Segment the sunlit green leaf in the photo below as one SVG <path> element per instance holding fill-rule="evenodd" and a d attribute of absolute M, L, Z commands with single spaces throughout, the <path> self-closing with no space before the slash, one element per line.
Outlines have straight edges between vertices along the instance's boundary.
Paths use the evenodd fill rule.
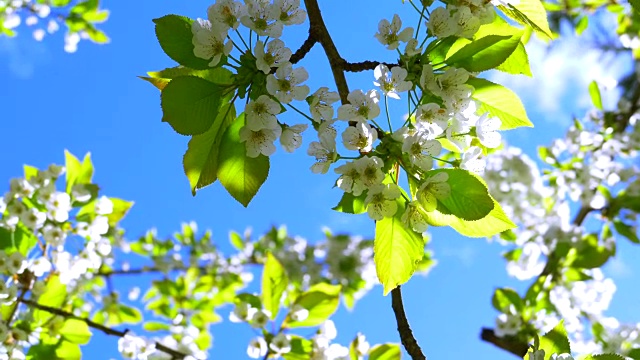
<path fill-rule="evenodd" d="M 246 144 L 240 141 L 239 132 L 244 125 L 244 114 L 241 114 L 239 118 L 229 127 L 221 139 L 218 162 L 217 176 L 221 183 L 230 194 L 239 202 L 246 207 L 266 180 L 269 170 L 269 158 L 261 154 L 255 158 L 248 157 L 246 154 Z"/>
<path fill-rule="evenodd" d="M 263 271 L 262 280 L 262 292 L 261 297 L 264 308 L 269 311 L 272 319 L 275 319 L 278 313 L 282 296 L 288 284 L 288 279 L 285 270 L 278 260 L 270 253 L 268 253 Z"/>
<path fill-rule="evenodd" d="M 193 36 L 191 27 L 194 20 L 182 16 L 174 15 L 167 15 L 152 21 L 155 23 L 155 30 L 157 38 L 164 52 L 175 61 L 182 65 L 195 69 L 205 69 L 209 68 L 209 61 L 204 59 L 199 58 L 194 55 L 194 46 L 192 42 Z"/>
<path fill-rule="evenodd" d="M 339 305 L 341 285 L 332 285 L 324 283 L 320 283 L 313 286 L 308 290 L 299 296 L 294 303 L 308 310 L 309 314 L 305 320 L 299 321 L 294 321 L 289 317 L 286 318 L 283 326 L 289 328 L 317 326 L 327 320 L 337 309 Z"/>
<path fill-rule="evenodd" d="M 60 335 L 66 340 L 74 344 L 87 344 L 91 338 L 92 334 L 90 330 L 88 325 L 83 321 L 75 319 L 67 319 L 64 323 L 62 327 L 59 331 Z"/>
<path fill-rule="evenodd" d="M 534 127 L 529 119 L 522 103 L 518 96 L 510 90 L 503 86 L 484 79 L 471 77 L 467 83 L 475 88 L 472 98 L 480 102 L 479 113 L 487 112 L 492 116 L 498 117 L 502 121 L 501 130 L 508 130 L 523 126 L 530 127 Z"/>
<path fill-rule="evenodd" d="M 405 209 L 405 204 L 403 200 L 397 199 L 397 205 L 398 209 L 396 213 L 393 217 L 386 217 L 382 220 L 376 222 L 376 228 L 374 244 L 374 260 L 378 277 L 383 286 L 384 295 L 387 295 L 394 288 L 408 281 L 416 269 L 418 262 L 424 257 L 424 241 L 421 235 L 411 230 L 401 219 Z"/>

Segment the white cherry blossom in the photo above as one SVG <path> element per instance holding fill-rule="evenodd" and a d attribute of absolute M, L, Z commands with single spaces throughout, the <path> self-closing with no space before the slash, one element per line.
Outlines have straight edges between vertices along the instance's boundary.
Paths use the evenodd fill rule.
<path fill-rule="evenodd" d="M 447 182 L 449 177 L 446 172 L 438 172 L 436 174 L 426 178 L 417 193 L 417 198 L 425 211 L 430 212 L 434 211 L 437 206 L 437 200 L 443 200 L 450 196 L 451 188 Z"/>
<path fill-rule="evenodd" d="M 419 106 L 416 111 L 415 118 L 416 121 L 414 125 L 419 132 L 429 134 L 428 138 L 432 139 L 441 134 L 444 133 L 448 126 L 451 113 L 437 104 L 433 103 L 428 103 Z"/>
<path fill-rule="evenodd" d="M 211 23 L 207 20 L 198 18 L 193 22 L 192 27 L 193 38 L 192 41 L 194 48 L 193 52 L 195 56 L 206 60 L 210 60 L 209 66 L 213 67 L 218 65 L 223 55 L 228 56 L 231 52 L 233 48 L 233 44 L 230 39 L 225 42 L 226 36 L 226 32 L 222 32 L 217 29 L 213 29 Z"/>
<path fill-rule="evenodd" d="M 300 0 L 275 0 L 271 8 L 272 12 L 272 17 L 283 23 L 285 25 L 296 25 L 301 24 L 305 21 L 306 17 L 306 12 L 302 9 L 300 9 Z"/>
<path fill-rule="evenodd" d="M 257 337 L 252 339 L 249 344 L 247 348 L 247 354 L 250 358 L 257 359 L 263 358 L 266 354 L 268 349 L 267 348 L 267 343 L 263 337 Z"/>
<path fill-rule="evenodd" d="M 276 150 L 274 143 L 277 138 L 281 135 L 282 130 L 279 126 L 273 129 L 264 128 L 257 131 L 254 131 L 245 126 L 239 131 L 240 142 L 246 142 L 247 150 L 246 155 L 253 158 L 257 157 L 261 154 L 268 156 L 272 155 Z"/>
<path fill-rule="evenodd" d="M 460 168 L 473 172 L 478 173 L 483 173 L 487 162 L 482 157 L 482 149 L 476 146 L 473 146 L 463 153 L 462 158 L 460 165 Z"/>
<path fill-rule="evenodd" d="M 280 104 L 266 95 L 260 95 L 258 99 L 250 101 L 245 108 L 245 113 L 246 127 L 255 132 L 264 129 L 269 129 L 274 130 L 280 128 L 277 119 L 275 115 L 279 114 L 281 110 Z"/>
<path fill-rule="evenodd" d="M 318 174 L 325 174 L 328 170 L 330 166 L 337 158 L 335 134 L 333 138 L 320 136 L 320 141 L 315 141 L 310 143 L 307 154 L 316 158 L 316 162 L 311 167 L 312 172 Z"/>
<path fill-rule="evenodd" d="M 288 62 L 283 64 L 276 70 L 275 74 L 268 75 L 266 81 L 266 87 L 269 93 L 274 96 L 283 103 L 287 104 L 294 100 L 304 100 L 310 91 L 308 85 L 299 85 L 308 79 L 308 73 L 303 67 L 293 69 L 292 64 Z"/>
<path fill-rule="evenodd" d="M 277 354 L 285 354 L 291 352 L 291 335 L 286 334 L 282 333 L 279 333 L 272 339 L 268 347 Z"/>
<path fill-rule="evenodd" d="M 289 62 L 292 53 L 290 49 L 286 47 L 283 41 L 279 39 L 272 39 L 266 46 L 266 52 L 265 49 L 264 41 L 257 41 L 253 51 L 256 58 L 256 67 L 266 74 L 270 74 L 272 67 L 279 67 Z"/>
<path fill-rule="evenodd" d="M 244 10 L 244 7 L 242 3 L 232 0 L 217 0 L 214 4 L 209 7 L 207 12 L 208 16 L 208 19 L 214 27 L 225 33 L 230 29 L 237 29 L 239 25 L 239 18 L 242 14 Z"/>
<path fill-rule="evenodd" d="M 392 217 L 397 211 L 397 204 L 396 199 L 402 195 L 397 185 L 393 184 L 378 184 L 369 188 L 367 195 L 364 202 L 367 207 L 368 216 L 374 220 L 378 221 L 383 219 L 386 217 Z"/>
<path fill-rule="evenodd" d="M 307 129 L 309 125 L 303 124 L 299 124 L 291 126 L 284 125 L 280 139 L 281 145 L 287 152 L 292 153 L 302 145 L 302 138 L 301 133 Z"/>
<path fill-rule="evenodd" d="M 476 135 L 479 139 L 480 143 L 488 148 L 496 148 L 500 145 L 501 141 L 501 135 L 498 131 L 501 125 L 501 120 L 496 117 L 490 117 L 488 113 L 484 113 L 478 120 L 476 126 Z"/>
<path fill-rule="evenodd" d="M 424 171 L 428 171 L 432 169 L 433 165 L 433 157 L 439 155 L 442 149 L 442 146 L 440 142 L 436 140 L 430 140 L 418 133 L 418 134 L 413 135 L 406 138 L 402 146 L 402 151 L 409 155 L 409 159 L 413 165 Z"/>
<path fill-rule="evenodd" d="M 381 44 L 385 45 L 388 50 L 394 50 L 399 47 L 399 42 L 407 42 L 413 37 L 413 27 L 408 27 L 401 31 L 402 23 L 400 17 L 395 13 L 390 23 L 387 19 L 380 20 L 378 27 L 378 32 L 375 36 Z"/>
<path fill-rule="evenodd" d="M 431 12 L 429 19 L 426 24 L 429 32 L 434 36 L 438 38 L 443 38 L 454 35 L 457 32 L 458 28 L 457 24 L 447 8 L 442 7 L 438 7 Z"/>
<path fill-rule="evenodd" d="M 377 131 L 371 127 L 367 122 L 359 121 L 353 126 L 347 127 L 342 134 L 342 140 L 345 147 L 350 150 L 359 150 L 363 152 L 370 152 L 373 147 L 373 143 L 378 139 Z"/>
<path fill-rule="evenodd" d="M 340 100 L 340 98 L 337 92 L 330 92 L 328 87 L 321 87 L 308 98 L 310 111 L 313 118 L 316 122 L 321 122 L 325 120 L 333 120 L 334 110 L 332 104 Z"/>
<path fill-rule="evenodd" d="M 375 85 L 380 87 L 381 91 L 388 96 L 395 99 L 400 99 L 398 93 L 409 91 L 413 86 L 412 82 L 404 80 L 408 73 L 406 69 L 398 66 L 393 67 L 390 72 L 387 66 L 383 64 L 379 64 L 374 70 L 374 77 L 376 78 Z"/>
<path fill-rule="evenodd" d="M 404 213 L 403 214 L 401 219 L 404 223 L 408 225 L 415 231 L 421 233 L 425 232 L 428 228 L 428 224 L 425 217 L 424 211 L 418 201 L 413 201 L 408 203 Z"/>
<path fill-rule="evenodd" d="M 361 91 L 363 90 L 354 90 L 347 95 L 348 104 L 341 105 L 338 109 L 338 119 L 352 121 L 360 121 L 374 119 L 380 114 L 379 99 L 378 93 L 374 90 L 369 90 L 366 94 Z"/>
<path fill-rule="evenodd" d="M 269 1 L 257 0 L 245 0 L 246 8 L 246 12 L 240 19 L 241 23 L 255 32 L 260 36 L 267 36 L 273 38 L 278 38 L 282 35 L 283 23 L 279 21 L 273 16 L 274 12 L 272 9 L 273 5 Z"/>

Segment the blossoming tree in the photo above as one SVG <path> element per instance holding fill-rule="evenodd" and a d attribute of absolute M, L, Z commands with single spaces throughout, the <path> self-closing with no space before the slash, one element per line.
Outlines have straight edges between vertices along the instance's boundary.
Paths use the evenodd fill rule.
<path fill-rule="evenodd" d="M 157 38 L 164 52 L 180 65 L 143 77 L 160 90 L 163 119 L 179 134 L 192 136 L 182 162 L 193 193 L 218 180 L 234 199 L 247 207 L 269 175 L 269 160 L 278 142 L 287 153 L 301 147 L 303 131 L 315 132 L 307 153 L 316 160 L 310 171 L 319 174 L 336 173 L 336 186 L 345 193 L 333 210 L 371 218 L 375 231 L 374 240 L 327 232 L 325 240 L 313 244 L 277 228 L 258 238 L 232 233 L 229 239 L 238 253 L 222 254 L 207 233 L 199 234 L 194 224 L 187 224 L 170 239 L 160 239 L 152 231 L 133 242 L 127 241 L 118 225 L 133 203 L 104 196 L 92 181 L 93 165 L 89 156 L 81 160 L 66 152 L 64 165 L 38 169 L 26 165 L 24 178 L 14 179 L 0 203 L 0 298 L 1 306 L 0 336 L 5 358 L 76 359 L 95 330 L 119 337 L 119 351 L 130 359 L 205 359 L 211 344 L 210 325 L 223 320 L 216 310 L 228 304 L 235 305 L 228 320 L 256 328 L 260 335 L 248 340 L 247 355 L 252 358 L 319 359 L 397 359 L 402 348 L 394 343 L 370 345 L 361 333 L 349 344 L 335 343 L 336 329 L 330 318 L 342 301 L 349 308 L 379 280 L 385 295 L 390 293 L 400 341 L 411 359 L 426 359 L 404 313 L 401 285 L 434 265 L 424 235 L 430 226 L 449 226 L 464 236 L 497 238 L 511 248 L 505 255 L 508 273 L 522 280 L 535 279 L 525 295 L 508 288 L 497 289 L 491 302 L 499 314 L 494 328 L 482 329 L 482 339 L 527 359 L 601 359 L 640 358 L 639 325 L 623 325 L 603 314 L 615 288 L 599 269 L 615 252 L 616 237 L 639 242 L 636 229 L 640 200 L 638 169 L 640 84 L 634 76 L 622 84 L 625 91 L 617 110 L 604 110 L 596 82 L 590 89 L 596 110 L 574 123 L 566 137 L 539 151 L 547 168 L 542 170 L 518 149 L 503 145 L 501 131 L 532 125 L 518 97 L 505 87 L 479 76 L 491 68 L 511 74 L 531 74 L 524 44 L 532 33 L 546 41 L 554 37 L 542 3 L 537 0 L 499 1 L 407 2 L 415 11 L 415 28 L 406 26 L 397 14 L 381 20 L 375 38 L 399 58 L 394 64 L 375 61 L 350 62 L 343 58 L 333 41 L 316 0 L 274 0 L 218 0 L 197 20 L 171 14 L 154 20 Z M 122 302 L 113 284 L 121 275 L 158 274 L 144 295 L 146 310 L 162 321 L 143 321 L 143 312 Z M 334 81 L 314 91 L 304 84 L 311 74 L 300 65 L 313 46 L 322 46 L 330 65 Z M 284 30 L 309 20 L 308 37 L 295 52 L 280 39 Z M 344 72 L 372 71 L 373 89 L 350 89 Z M 616 9 L 623 34 L 634 34 L 635 8 Z M 253 278 L 250 266 L 261 265 L 260 293 L 244 291 Z M 38 4 L 10 2 L 2 5 L 9 18 L 21 7 L 37 12 Z M 154 337 L 120 329 L 121 324 L 142 324 L 140 331 L 159 333 Z M 301 123 L 285 124 L 280 120 L 284 111 L 296 112 Z M 393 114 L 388 103 L 405 98 L 403 113 Z M 310 336 L 298 331 L 309 326 L 316 330 Z M 576 26 L 586 26 L 575 15 Z M 75 6 L 96 5 L 92 0 Z"/>

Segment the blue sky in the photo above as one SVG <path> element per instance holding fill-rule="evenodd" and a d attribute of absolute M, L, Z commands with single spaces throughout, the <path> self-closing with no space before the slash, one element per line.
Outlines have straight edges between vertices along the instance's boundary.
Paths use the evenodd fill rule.
<path fill-rule="evenodd" d="M 322 238 L 322 228 L 327 225 L 334 231 L 373 236 L 373 223 L 365 216 L 346 215 L 329 210 L 339 201 L 341 191 L 332 188 L 335 175 L 315 176 L 308 170 L 313 161 L 302 149 L 292 156 L 279 149 L 272 158 L 269 178 L 248 208 L 244 208 L 229 196 L 219 184 L 214 184 L 192 197 L 181 163 L 188 139 L 173 132 L 161 119 L 159 91 L 135 76 L 175 65 L 161 50 L 155 39 L 152 19 L 171 13 L 195 17 L 206 16 L 207 2 L 123 2 L 111 1 L 105 5 L 112 11 L 111 18 L 102 27 L 113 41 L 102 47 L 82 41 L 76 54 L 64 53 L 62 34 L 57 34 L 40 43 L 33 40 L 25 27 L 17 39 L 0 38 L 0 133 L 5 155 L 0 162 L 0 180 L 21 176 L 23 163 L 43 167 L 52 162 L 62 163 L 64 148 L 80 156 L 90 150 L 97 170 L 95 179 L 107 195 L 136 201 L 134 207 L 122 224 L 131 240 L 154 226 L 162 238 L 179 229 L 180 222 L 195 220 L 202 229 L 211 229 L 217 242 L 225 248 L 229 230 L 243 231 L 250 226 L 258 235 L 273 225 L 286 224 L 290 233 L 316 240 Z M 496 314 L 491 308 L 490 297 L 495 287 L 509 285 L 521 288 L 527 285 L 508 278 L 500 254 L 503 248 L 480 239 L 465 239 L 448 230 L 436 230 L 433 234 L 433 249 L 440 264 L 426 277 L 416 277 L 403 287 L 406 310 L 417 338 L 431 359 L 458 359 L 472 355 L 477 359 L 513 359 L 510 355 L 479 340 L 480 327 L 493 325 Z M 497 77 L 520 94 L 536 127 L 508 132 L 507 139 L 532 153 L 537 145 L 545 145 L 565 131 L 572 115 L 581 116 L 588 105 L 587 84 L 594 78 L 601 80 L 618 74 L 606 72 L 619 68 L 586 53 L 580 60 L 570 55 L 576 49 L 546 53 L 542 46 L 533 44 L 531 58 L 535 79 Z M 395 61 L 395 54 L 384 49 L 373 36 L 380 18 L 391 18 L 386 6 L 374 6 L 363 0 L 347 2 L 325 2 L 321 4 L 327 25 L 342 55 L 350 61 L 372 60 Z M 335 318 L 341 343 L 345 344 L 359 331 L 363 331 L 371 343 L 399 341 L 388 297 L 382 297 L 382 287 L 376 287 L 351 313 L 341 309 Z M 630 261 L 634 250 L 621 240 L 616 265 L 609 268 L 619 287 L 610 312 L 622 320 L 639 321 L 640 294 L 631 283 L 640 266 Z M 245 358 L 246 343 L 254 334 L 244 325 L 224 323 L 213 326 L 214 346 L 211 357 Z M 327 62 L 320 47 L 316 46 L 302 63 L 310 72 L 309 86 L 314 89 L 324 85 L 334 88 Z M 117 339 L 97 335 L 87 351 L 100 351 L 102 358 L 118 357 Z M 284 40 L 294 50 L 306 37 L 307 24 L 286 29 Z M 348 75 L 352 88 L 373 89 L 373 72 Z M 401 6 L 398 0 L 397 11 L 407 22 L 416 20 L 409 6 Z M 290 111 L 282 119 L 292 124 L 305 122 Z M 308 135 L 303 150 L 312 139 Z M 126 292 L 126 283 L 122 281 L 121 289 Z"/>

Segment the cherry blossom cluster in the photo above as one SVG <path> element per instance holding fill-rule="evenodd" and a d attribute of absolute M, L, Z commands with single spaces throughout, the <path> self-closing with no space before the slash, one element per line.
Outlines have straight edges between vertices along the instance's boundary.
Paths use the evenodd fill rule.
<path fill-rule="evenodd" d="M 70 292 L 80 288 L 91 279 L 91 273 L 112 260 L 111 255 L 113 234 L 115 230 L 110 227 L 108 217 L 113 211 L 113 202 L 107 197 L 97 197 L 91 185 L 77 184 L 67 191 L 56 190 L 56 181 L 65 171 L 63 166 L 51 165 L 45 170 L 32 169 L 31 175 L 26 178 L 15 178 L 10 181 L 10 189 L 0 199 L 0 231 L 20 234 L 23 242 L 33 241 L 32 248 L 21 250 L 10 247 L 0 251 L 0 302 L 11 305 L 28 294 L 30 299 L 35 300 L 45 291 L 45 279 L 55 274 L 61 283 L 67 285 Z M 16 355 L 29 343 L 9 340 L 10 348 Z M 28 316 L 28 312 L 17 312 L 16 319 Z M 36 334 L 40 329 L 29 329 Z M 70 250 L 76 248 L 81 243 L 80 250 Z M 20 340 L 14 333 L 13 340 Z M 71 240 L 73 247 L 66 246 Z M 6 335 L 2 340 L 8 341 Z"/>
<path fill-rule="evenodd" d="M 640 188 L 640 169 L 637 164 L 640 128 L 637 114 L 628 115 L 626 128 L 616 130 L 606 123 L 602 113 L 592 112 L 569 128 L 566 138 L 555 140 L 549 148 L 541 148 L 540 154 L 548 169 L 541 171 L 535 162 L 523 154 L 519 149 L 508 147 L 495 153 L 489 160 L 484 174 L 491 192 L 510 218 L 519 224 L 512 239 L 503 242 L 517 246 L 506 254 L 508 273 L 522 281 L 541 275 L 549 258 L 559 246 L 574 248 L 579 254 L 586 238 L 597 239 L 597 245 L 610 251 L 615 247 L 616 237 L 609 229 L 613 228 L 612 219 L 604 215 L 614 200 L 612 196 L 621 191 L 634 197 Z M 625 354 L 631 349 L 639 346 L 638 325 L 621 325 L 617 320 L 604 316 L 616 288 L 612 280 L 605 277 L 599 268 L 580 270 L 585 278 L 579 281 L 565 274 L 544 285 L 554 312 L 540 311 L 528 320 L 540 331 L 549 331 L 561 318 L 572 339 L 572 349 L 579 354 L 606 352 Z M 496 321 L 496 335 L 503 336 L 518 334 L 524 327 L 523 315 L 513 307 L 499 315 Z M 583 223 L 586 215 L 574 214 L 577 205 L 587 214 L 601 212 L 589 226 Z M 620 215 L 637 227 L 637 214 L 622 208 Z M 623 101 L 619 111 L 622 117 L 627 111 Z M 594 338 L 592 327 L 597 325 L 600 330 Z"/>
<path fill-rule="evenodd" d="M 61 23 L 64 23 L 64 16 L 52 13 L 52 9 L 48 4 L 29 0 L 2 0 L 0 3 L 0 22 L 3 28 L 14 31 L 23 24 L 28 27 L 33 28 L 32 35 L 36 41 L 42 41 L 46 35 L 51 35 L 57 32 L 60 28 Z M 64 42 L 64 50 L 69 53 L 76 52 L 79 42 L 83 39 L 90 39 L 89 35 L 86 31 L 70 32 L 65 33 Z"/>
<path fill-rule="evenodd" d="M 276 150 L 274 143 L 278 138 L 285 151 L 292 152 L 302 145 L 302 134 L 309 124 L 286 125 L 279 122 L 278 117 L 287 106 L 305 117 L 317 132 L 317 140 L 310 143 L 307 153 L 317 160 L 310 169 L 315 173 L 327 173 L 334 162 L 345 160 L 344 164 L 335 167 L 338 187 L 354 196 L 363 196 L 369 216 L 375 220 L 393 216 L 399 211 L 396 200 L 403 197 L 408 203 L 403 218 L 414 230 L 422 232 L 427 228 L 424 213 L 435 209 L 436 200 L 448 197 L 447 174 L 436 176 L 428 173 L 439 162 L 479 173 L 484 170 L 486 149 L 496 148 L 501 144 L 500 119 L 478 110 L 479 104 L 471 98 L 474 88 L 467 84 L 471 74 L 464 69 L 440 64 L 418 63 L 427 39 L 437 41 L 451 35 L 471 37 L 481 25 L 491 21 L 496 13 L 491 3 L 462 1 L 439 8 L 428 16 L 424 33 L 415 33 L 412 27 L 403 28 L 401 18 L 395 14 L 391 21 L 382 19 L 375 36 L 387 49 L 396 51 L 402 43 L 405 49 L 398 66 L 377 65 L 374 72 L 374 90 L 352 90 L 346 97 L 346 102 L 335 108 L 341 96 L 327 87 L 321 87 L 309 95 L 310 88 L 304 84 L 309 74 L 301 67 L 295 68 L 291 61 L 292 51 L 280 40 L 284 26 L 303 23 L 306 15 L 298 0 L 247 1 L 221 0 L 209 7 L 207 19 L 197 19 L 192 26 L 194 53 L 197 57 L 208 60 L 211 67 L 227 65 L 244 77 L 247 72 L 253 74 L 248 101 L 244 109 L 245 124 L 240 131 L 240 140 L 246 143 L 248 157 L 271 156 Z M 391 183 L 387 174 L 394 173 L 397 178 L 400 167 L 419 184 L 415 200 L 410 202 L 397 183 Z M 400 99 L 401 94 L 409 98 L 407 115 L 403 121 L 393 120 L 388 108 L 388 99 Z M 306 113 L 293 105 L 294 100 L 306 100 L 309 109 Z M 238 29 L 241 24 L 249 29 L 249 45 Z M 383 114 L 387 117 L 388 129 L 384 129 L 379 123 Z M 443 153 L 443 143 L 451 144 L 452 154 Z M 340 155 L 342 149 L 357 152 L 356 156 Z M 419 23 L 427 18 L 424 9 L 420 14 Z M 235 47 L 241 55 L 239 60 L 232 53 Z M 257 35 L 255 46 L 251 45 L 254 31 Z M 383 113 L 380 102 L 383 98 L 385 106 Z M 232 33 L 238 36 L 240 40 L 232 40 Z"/>

